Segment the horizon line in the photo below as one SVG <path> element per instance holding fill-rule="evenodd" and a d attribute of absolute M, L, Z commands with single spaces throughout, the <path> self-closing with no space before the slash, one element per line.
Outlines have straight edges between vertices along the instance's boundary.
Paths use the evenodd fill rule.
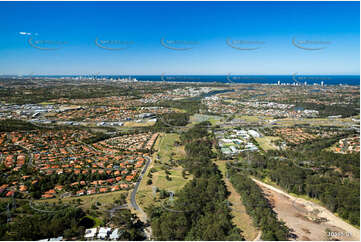
<path fill-rule="evenodd" d="M 360 76 L 360 74 L 302 74 L 298 73 L 286 74 L 234 74 L 230 73 L 226 74 L 164 74 L 166 73 L 158 74 L 99 74 L 101 73 L 92 74 L 86 73 L 88 74 L 0 74 L 0 76 Z"/>

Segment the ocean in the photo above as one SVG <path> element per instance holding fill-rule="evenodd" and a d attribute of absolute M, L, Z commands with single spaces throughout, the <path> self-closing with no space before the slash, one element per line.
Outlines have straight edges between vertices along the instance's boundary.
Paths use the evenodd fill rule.
<path fill-rule="evenodd" d="M 358 75 L 317 75 L 307 75 L 302 76 L 292 75 L 259 75 L 255 76 L 245 75 L 233 75 L 229 76 L 225 75 L 165 75 L 134 75 L 130 78 L 135 78 L 140 81 L 147 81 L 190 82 L 209 82 L 232 83 L 248 83 L 271 84 L 277 84 L 279 80 L 282 83 L 300 83 L 304 84 L 306 81 L 308 85 L 319 84 L 322 82 L 326 85 L 353 85 L 360 86 L 360 76 Z M 106 78 L 123 78 L 126 76 L 109 76 Z"/>
<path fill-rule="evenodd" d="M 52 78 L 63 77 L 77 77 L 82 76 L 82 77 L 115 79 L 122 78 L 135 78 L 139 81 L 151 81 L 182 82 L 208 82 L 231 83 L 245 83 L 243 84 L 252 83 L 267 84 L 288 83 L 290 84 L 295 83 L 304 84 L 306 81 L 308 85 L 319 84 L 322 82 L 326 85 L 353 85 L 360 86 L 360 75 L 62 75 L 41 75 L 43 76 L 34 75 L 33 78 L 40 77 L 48 77 Z"/>

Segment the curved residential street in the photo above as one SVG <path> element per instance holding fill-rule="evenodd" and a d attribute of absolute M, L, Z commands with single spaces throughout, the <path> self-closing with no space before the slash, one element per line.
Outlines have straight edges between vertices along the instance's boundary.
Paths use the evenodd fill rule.
<path fill-rule="evenodd" d="M 145 212 L 139 207 L 136 201 L 136 194 L 138 190 L 140 184 L 152 160 L 152 159 L 148 157 L 144 157 L 147 159 L 147 162 L 140 175 L 132 192 L 130 198 L 131 206 L 141 214 L 141 216 L 139 216 L 140 220 L 146 224 L 147 222 L 147 216 Z M 147 227 L 146 227 L 144 232 L 145 232 L 147 239 L 147 240 L 151 240 L 152 231 L 150 226 L 149 226 Z"/>
<path fill-rule="evenodd" d="M 142 212 L 140 213 L 144 213 L 144 211 L 137 205 L 136 200 L 136 194 L 138 190 L 140 184 L 147 169 L 151 161 L 151 158 L 147 157 L 144 157 L 148 160 L 139 177 L 133 190 L 131 194 L 130 200 L 132 207 L 136 210 Z"/>

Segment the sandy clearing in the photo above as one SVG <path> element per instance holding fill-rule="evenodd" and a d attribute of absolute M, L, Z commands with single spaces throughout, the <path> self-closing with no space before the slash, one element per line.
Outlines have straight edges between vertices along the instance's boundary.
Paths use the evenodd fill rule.
<path fill-rule="evenodd" d="M 285 222 L 288 227 L 293 231 L 291 232 L 297 236 L 291 240 L 310 240 L 314 241 L 325 240 L 360 241 L 360 230 L 347 223 L 335 215 L 325 208 L 319 205 L 301 198 L 296 198 L 281 190 L 253 178 L 252 178 L 262 189 L 274 207 L 274 210 L 277 214 L 279 219 Z M 310 219 L 310 215 L 320 218 L 326 218 L 327 222 L 316 223 Z M 333 232 L 333 236 L 328 238 L 326 230 Z M 316 214 L 315 211 L 319 211 Z"/>

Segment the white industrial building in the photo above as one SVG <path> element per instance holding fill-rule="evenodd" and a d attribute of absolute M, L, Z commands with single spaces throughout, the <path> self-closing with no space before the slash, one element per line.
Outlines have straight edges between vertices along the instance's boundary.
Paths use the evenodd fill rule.
<path fill-rule="evenodd" d="M 259 138 L 260 136 L 260 135 L 257 131 L 253 130 L 248 130 L 248 134 L 252 136 L 254 138 Z"/>

